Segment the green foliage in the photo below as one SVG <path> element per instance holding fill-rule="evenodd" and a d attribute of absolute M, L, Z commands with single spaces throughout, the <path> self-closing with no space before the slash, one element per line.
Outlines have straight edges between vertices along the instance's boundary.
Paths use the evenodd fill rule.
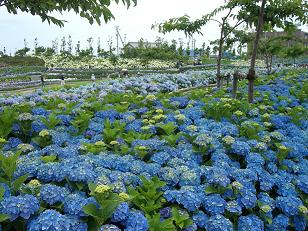
<path fill-rule="evenodd" d="M 176 228 L 174 224 L 173 225 L 173 220 L 170 218 L 166 219 L 162 221 L 160 219 L 160 215 L 159 213 L 155 213 L 153 216 L 149 216 L 149 215 L 146 216 L 149 224 L 149 230 L 152 231 L 162 231 L 160 230 L 169 231 L 176 231 Z"/>
<path fill-rule="evenodd" d="M 59 113 L 67 114 L 67 115 L 71 114 L 73 110 L 77 104 L 77 102 L 73 102 L 69 103 L 65 103 L 65 106 L 63 105 L 64 110 L 60 110 L 62 111 Z"/>
<path fill-rule="evenodd" d="M 171 122 L 170 123 L 164 124 L 162 123 L 156 124 L 156 127 L 158 134 L 170 135 L 174 134 L 177 128 L 178 127 L 174 124 L 176 123 Z"/>
<path fill-rule="evenodd" d="M 9 156 L 6 156 L 0 153 L 0 182 L 5 183 L 10 187 L 13 193 L 13 194 L 19 191 L 20 188 L 23 183 L 27 180 L 28 176 L 28 174 L 19 177 L 15 179 L 14 179 L 13 175 L 16 170 L 17 166 L 17 162 L 21 152 L 17 152 Z"/>
<path fill-rule="evenodd" d="M 90 191 L 90 195 L 94 197 L 98 203 L 98 208 L 97 206 L 93 204 L 89 204 L 83 207 L 83 211 L 88 215 L 92 217 L 93 221 L 94 222 L 90 222 L 91 226 L 90 226 L 89 230 L 96 230 L 110 218 L 118 206 L 122 201 L 120 197 L 115 193 L 111 192 L 111 191 L 110 187 L 105 185 L 101 186 L 96 185 L 92 183 L 89 183 L 88 186 Z"/>
<path fill-rule="evenodd" d="M 48 155 L 46 156 L 41 156 L 40 159 L 44 162 L 46 163 L 55 162 L 57 161 L 57 156 L 55 155 Z"/>
<path fill-rule="evenodd" d="M 232 186 L 231 188 L 229 187 L 225 187 L 218 185 L 210 185 L 205 189 L 205 193 L 208 194 L 219 194 L 221 195 L 225 193 L 228 189 L 232 189 Z"/>
<path fill-rule="evenodd" d="M 5 221 L 10 218 L 10 216 L 5 214 L 0 214 L 0 223 Z M 4 200 L 3 199 L 3 197 L 5 192 L 5 188 L 2 186 L 0 186 L 0 201 Z"/>
<path fill-rule="evenodd" d="M 263 130 L 261 126 L 261 125 L 256 122 L 250 121 L 245 121 L 239 126 L 240 136 L 244 136 L 248 138 L 249 139 L 257 139 L 259 138 L 258 133 Z"/>
<path fill-rule="evenodd" d="M 65 100 L 62 99 L 58 97 L 52 97 L 54 98 L 49 98 L 47 102 L 43 102 L 45 103 L 42 105 L 41 105 L 44 109 L 49 110 L 55 110 L 53 109 L 58 108 L 58 105 L 63 105 L 65 104 Z"/>
<path fill-rule="evenodd" d="M 26 47 L 21 49 L 20 49 L 15 52 L 15 56 L 19 56 L 23 57 L 26 56 L 27 52 L 31 51 L 30 50 L 30 48 Z"/>
<path fill-rule="evenodd" d="M 136 156 L 140 157 L 142 160 L 149 159 L 147 158 L 149 153 L 148 152 L 148 148 L 144 146 L 135 146 L 134 149 L 134 155 L 138 155 Z"/>
<path fill-rule="evenodd" d="M 42 148 L 46 147 L 52 144 L 52 137 L 49 135 L 45 135 L 47 136 L 37 136 L 32 138 L 32 141 Z"/>
<path fill-rule="evenodd" d="M 61 20 L 51 16 L 52 13 L 68 11 L 72 11 L 84 18 L 88 20 L 91 25 L 94 21 L 100 25 L 101 23 L 101 17 L 103 17 L 105 22 L 107 22 L 112 19 L 115 19 L 108 7 L 110 6 L 111 2 L 110 0 L 104 1 L 99 1 L 89 0 L 85 2 L 83 1 L 68 1 L 54 0 L 38 2 L 13 0 L 1 2 L 0 6 L 5 6 L 8 12 L 16 15 L 18 11 L 30 13 L 33 15 L 37 15 L 41 18 L 43 22 L 46 21 L 50 24 L 50 22 L 63 28 L 65 20 Z M 122 0 L 121 2 L 128 7 L 133 3 L 136 5 L 138 0 Z M 118 4 L 120 0 L 113 1 Z"/>
<path fill-rule="evenodd" d="M 292 109 L 288 110 L 287 115 L 291 117 L 292 118 L 292 122 L 298 125 L 300 125 L 301 121 L 304 121 L 308 119 L 308 113 L 306 109 L 305 111 L 305 108 L 301 106 L 296 106 L 298 107 L 290 108 Z"/>
<path fill-rule="evenodd" d="M 294 83 L 294 85 L 290 90 L 290 92 L 291 94 L 296 96 L 296 98 L 297 98 L 302 102 L 303 102 L 307 99 L 308 91 L 308 82 L 306 79 L 304 82 L 300 83 Z"/>
<path fill-rule="evenodd" d="M 15 66 L 23 68 L 26 66 L 29 67 L 44 67 L 45 65 L 45 61 L 37 57 L 32 57 L 28 56 L 24 57 L 14 56 L 15 57 L 9 56 L 2 56 L 4 57 L 0 57 L 0 64 L 4 66 Z"/>
<path fill-rule="evenodd" d="M 107 147 L 105 143 L 103 142 L 97 141 L 99 142 L 93 143 L 95 144 L 90 143 L 86 143 L 82 145 L 85 147 L 86 151 L 92 153 L 96 155 L 107 149 Z"/>
<path fill-rule="evenodd" d="M 57 118 L 56 114 L 52 113 L 50 114 L 49 114 L 48 118 L 42 117 L 41 120 L 45 126 L 49 129 L 54 129 L 61 121 L 61 120 Z"/>
<path fill-rule="evenodd" d="M 226 98 L 222 98 L 220 102 L 209 102 L 204 108 L 205 112 L 208 117 L 213 119 L 219 121 L 223 118 L 226 118 L 231 119 L 232 116 L 235 111 L 240 111 L 244 113 L 248 112 L 249 106 L 246 102 L 243 102 L 239 100 L 238 100 Z"/>
<path fill-rule="evenodd" d="M 124 134 L 126 124 L 119 121 L 114 121 L 116 122 L 112 123 L 108 120 L 105 120 L 104 124 L 103 137 L 104 141 L 106 144 L 110 144 L 111 141 L 115 141 L 123 132 Z"/>
<path fill-rule="evenodd" d="M 145 133 L 141 133 L 133 131 L 128 131 L 127 133 L 123 133 L 121 134 L 121 138 L 122 138 L 129 144 L 130 144 L 135 140 L 146 140 L 151 138 L 152 134 Z"/>
<path fill-rule="evenodd" d="M 172 217 L 165 219 L 162 222 L 160 219 L 160 214 L 158 213 L 154 213 L 151 217 L 150 215 L 146 215 L 149 225 L 149 230 L 152 231 L 162 231 L 160 230 L 173 231 L 182 230 L 187 227 L 193 223 L 191 219 L 189 218 L 189 214 L 187 213 L 181 213 L 176 207 L 172 208 Z"/>
<path fill-rule="evenodd" d="M 164 42 L 160 39 L 159 39 L 155 42 L 155 46 L 147 44 L 143 39 L 139 39 L 139 46 L 137 47 L 133 47 L 127 44 L 124 48 L 124 53 L 122 56 L 125 58 L 139 58 L 142 64 L 147 65 L 147 61 L 155 59 L 160 60 L 171 60 L 182 59 L 184 58 L 183 54 L 178 54 L 177 50 L 176 52 L 176 47 L 173 47 L 177 44 L 168 44 L 168 42 Z"/>
<path fill-rule="evenodd" d="M 179 210 L 175 208 L 172 208 L 172 218 L 176 226 L 177 227 L 181 229 L 181 230 L 187 227 L 193 223 L 191 219 L 189 218 L 189 214 L 187 213 L 183 213 L 181 214 Z"/>
<path fill-rule="evenodd" d="M 178 140 L 178 139 L 182 137 L 183 133 L 180 132 L 180 133 L 168 135 L 164 135 L 163 134 L 162 139 L 167 141 L 169 145 L 174 147 L 176 144 Z"/>
<path fill-rule="evenodd" d="M 92 113 L 84 111 L 79 111 L 77 115 L 71 123 L 77 130 L 77 134 L 79 135 L 85 132 L 89 125 L 91 119 L 93 115 L 92 114 Z"/>
<path fill-rule="evenodd" d="M 166 185 L 166 183 L 159 180 L 158 177 L 155 177 L 150 180 L 148 180 L 143 176 L 139 176 L 142 181 L 142 186 L 137 186 L 136 189 L 130 188 L 127 190 L 131 198 L 132 196 L 131 202 L 138 208 L 144 212 L 149 215 L 152 215 L 159 210 L 163 206 L 162 197 L 163 193 L 161 190 L 162 187 Z"/>
<path fill-rule="evenodd" d="M 277 156 L 276 154 L 278 161 L 279 159 L 280 164 L 284 159 L 286 159 L 290 150 L 283 145 L 279 143 L 274 144 L 276 145 L 277 149 Z"/>
<path fill-rule="evenodd" d="M 12 132 L 13 125 L 16 120 L 17 116 L 17 113 L 15 109 L 13 108 L 11 108 L 5 107 L 1 113 L 0 114 L 0 122 L 1 126 L 0 127 L 0 138 L 2 138 L 7 139 L 8 135 Z"/>

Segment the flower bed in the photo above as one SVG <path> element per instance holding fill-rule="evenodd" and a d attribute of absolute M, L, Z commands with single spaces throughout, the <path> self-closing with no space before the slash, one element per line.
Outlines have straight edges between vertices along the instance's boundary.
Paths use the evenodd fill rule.
<path fill-rule="evenodd" d="M 1 193 L 0 210 L 3 230 L 41 230 L 177 230 L 303 230 L 307 227 L 308 160 L 307 137 L 307 71 L 290 71 L 258 79 L 256 90 L 256 103 L 251 105 L 244 102 L 246 85 L 241 83 L 239 99 L 231 99 L 228 92 L 211 89 L 199 89 L 184 93 L 168 93 L 177 89 L 200 84 L 198 74 L 133 78 L 66 90 L 45 92 L 39 91 L 28 95 L 0 99 L 0 132 L 2 152 L 0 157 Z"/>
<path fill-rule="evenodd" d="M 119 58 L 116 63 L 111 63 L 110 59 L 104 58 L 91 58 L 87 57 L 81 58 L 75 59 L 77 58 L 71 58 L 58 55 L 57 56 L 47 57 L 42 57 L 45 62 L 47 67 L 62 68 L 90 68 L 88 67 L 95 68 L 104 69 L 125 68 L 129 69 L 131 68 L 135 69 L 139 68 L 144 69 L 153 69 L 172 68 L 176 65 L 174 62 L 155 60 L 150 60 L 146 62 L 138 59 L 127 59 Z"/>

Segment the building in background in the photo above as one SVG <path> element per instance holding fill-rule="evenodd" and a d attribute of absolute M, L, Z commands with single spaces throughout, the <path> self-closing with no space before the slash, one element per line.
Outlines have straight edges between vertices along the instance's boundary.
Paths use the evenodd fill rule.
<path fill-rule="evenodd" d="M 284 31 L 278 32 L 263 32 L 261 39 L 269 39 L 277 37 L 281 37 L 290 36 L 290 39 L 283 42 L 285 48 L 290 48 L 299 43 L 301 43 L 304 47 L 308 48 L 308 32 L 303 31 L 299 29 L 294 32 L 290 34 L 290 33 Z M 247 44 L 248 51 L 248 54 L 251 54 L 252 51 L 253 41 Z M 252 34 L 252 36 L 255 36 L 255 34 Z"/>

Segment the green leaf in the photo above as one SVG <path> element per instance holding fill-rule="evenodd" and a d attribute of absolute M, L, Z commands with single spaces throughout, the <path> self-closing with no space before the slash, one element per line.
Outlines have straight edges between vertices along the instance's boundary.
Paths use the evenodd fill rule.
<path fill-rule="evenodd" d="M 22 176 L 21 176 L 15 180 L 12 184 L 12 187 L 14 191 L 18 191 L 23 183 L 26 181 L 29 175 L 30 174 L 26 174 Z"/>
<path fill-rule="evenodd" d="M 97 186 L 97 185 L 91 182 L 89 182 L 88 185 L 88 187 L 91 193 L 91 195 L 94 195 L 94 192 Z"/>
<path fill-rule="evenodd" d="M 172 218 L 177 226 L 181 229 L 185 228 L 192 224 L 193 223 L 191 219 L 190 219 L 188 214 L 181 215 L 179 211 L 179 210 L 174 207 L 173 209 L 172 207 Z"/>
<path fill-rule="evenodd" d="M 221 186 L 217 186 L 209 185 L 205 190 L 206 194 L 222 194 L 226 192 L 227 190 L 227 188 Z"/>
<path fill-rule="evenodd" d="M 0 214 L 0 223 L 4 222 L 5 221 L 10 218 L 10 216 L 6 214 Z"/>
<path fill-rule="evenodd" d="M 121 202 L 119 198 L 115 195 L 112 196 L 114 197 L 108 200 L 105 200 L 103 204 L 100 204 L 101 208 L 101 215 L 100 213 L 102 220 L 103 218 L 103 222 L 107 221 L 112 215 L 120 203 Z"/>
<path fill-rule="evenodd" d="M 173 221 L 171 218 L 163 220 L 162 222 L 160 219 L 160 215 L 159 213 L 155 213 L 152 217 L 148 215 L 147 214 L 147 218 L 149 225 L 149 230 L 152 231 L 163 231 L 161 230 L 168 231 L 176 231 L 176 227 L 174 226 Z"/>
<path fill-rule="evenodd" d="M 41 156 L 40 158 L 43 162 L 47 163 L 51 162 L 55 162 L 55 161 L 57 158 L 58 157 L 54 155 L 50 155 L 48 156 Z"/>
<path fill-rule="evenodd" d="M 5 188 L 2 186 L 0 186 L 0 200 L 2 200 L 5 192 Z"/>
<path fill-rule="evenodd" d="M 100 212 L 98 208 L 97 209 L 96 205 L 92 204 L 88 204 L 83 207 L 83 212 L 86 214 L 91 216 L 95 218 L 100 218 Z"/>

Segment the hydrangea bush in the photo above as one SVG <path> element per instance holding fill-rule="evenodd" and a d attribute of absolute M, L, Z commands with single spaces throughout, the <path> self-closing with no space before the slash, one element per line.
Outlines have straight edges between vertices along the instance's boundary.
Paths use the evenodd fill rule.
<path fill-rule="evenodd" d="M 256 96 L 254 104 L 245 103 L 246 84 L 241 82 L 237 99 L 230 98 L 230 89 L 220 90 L 208 88 L 195 89 L 185 92 L 176 92 L 181 88 L 204 86 L 208 79 L 198 82 L 203 74 L 194 72 L 177 76 L 162 75 L 134 78 L 49 92 L 39 91 L 21 96 L 0 97 L 0 122 L 7 125 L 0 127 L 0 218 L 2 230 L 58 231 L 77 230 L 125 230 L 129 231 L 164 230 L 290 230 L 303 231 L 307 229 L 308 158 L 307 87 L 307 70 L 293 70 L 258 78 L 256 85 Z"/>

